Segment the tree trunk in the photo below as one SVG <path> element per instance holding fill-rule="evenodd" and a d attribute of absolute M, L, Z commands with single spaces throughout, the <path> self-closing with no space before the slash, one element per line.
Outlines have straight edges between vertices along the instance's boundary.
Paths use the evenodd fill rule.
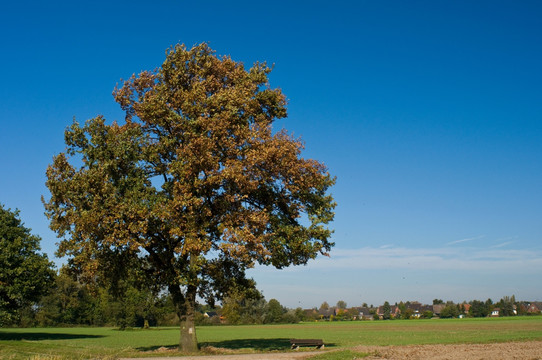
<path fill-rule="evenodd" d="M 179 347 L 181 351 L 186 352 L 198 352 L 198 346 L 196 334 L 195 321 L 195 309 L 196 291 L 196 287 L 188 286 L 188 287 L 182 314 L 180 314 L 180 340 Z"/>
<path fill-rule="evenodd" d="M 177 314 L 180 320 L 180 331 L 179 350 L 183 352 L 192 353 L 198 351 L 195 323 L 196 300 L 197 290 L 197 275 L 194 264 L 195 260 L 194 256 L 190 256 L 189 263 L 188 285 L 185 288 L 184 293 L 180 284 L 172 284 L 168 286 Z"/>

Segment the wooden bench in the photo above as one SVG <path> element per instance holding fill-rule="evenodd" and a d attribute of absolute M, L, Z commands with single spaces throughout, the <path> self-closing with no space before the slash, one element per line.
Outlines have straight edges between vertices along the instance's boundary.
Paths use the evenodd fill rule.
<path fill-rule="evenodd" d="M 320 349 L 324 348 L 324 344 L 322 339 L 290 339 L 291 347 L 291 348 L 296 350 L 300 348 L 298 347 L 305 346 L 314 346 Z"/>

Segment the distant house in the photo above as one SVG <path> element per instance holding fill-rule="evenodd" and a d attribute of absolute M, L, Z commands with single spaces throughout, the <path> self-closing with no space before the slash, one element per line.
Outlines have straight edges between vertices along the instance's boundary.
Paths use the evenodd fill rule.
<path fill-rule="evenodd" d="M 419 317 L 424 316 L 426 316 L 428 312 L 429 313 L 433 314 L 434 316 L 433 307 L 432 305 L 422 305 L 420 309 L 419 310 Z"/>
<path fill-rule="evenodd" d="M 493 317 L 499 317 L 500 315 L 500 308 L 494 308 L 491 313 L 490 316 Z"/>
<path fill-rule="evenodd" d="M 321 309 L 318 311 L 318 315 L 320 319 L 325 320 L 330 320 L 332 315 L 335 315 L 335 308 L 331 308 L 327 309 Z"/>
<path fill-rule="evenodd" d="M 534 302 L 530 304 L 533 305 L 541 312 L 542 312 L 542 302 Z"/>
<path fill-rule="evenodd" d="M 206 312 L 202 315 L 206 318 L 212 318 L 218 316 L 218 313 L 213 311 L 210 311 Z"/>
<path fill-rule="evenodd" d="M 318 320 L 319 318 L 319 314 L 318 310 L 314 309 L 305 309 L 303 310 L 304 316 L 304 318 L 308 320 Z"/>
<path fill-rule="evenodd" d="M 390 316 L 395 317 L 396 317 L 400 316 L 401 312 L 398 306 L 394 305 L 390 305 Z M 384 306 L 379 306 L 377 310 L 377 313 L 380 319 L 383 319 L 384 313 Z"/>
<path fill-rule="evenodd" d="M 370 311 L 371 310 L 367 307 L 353 307 L 348 311 L 352 314 L 352 318 L 355 320 L 373 320 L 373 316 Z"/>
<path fill-rule="evenodd" d="M 226 318 L 220 314 L 214 311 L 208 311 L 203 313 L 203 317 L 212 323 L 224 323 L 226 320 Z"/>
<path fill-rule="evenodd" d="M 537 314 L 542 312 L 540 309 L 540 308 L 536 303 L 532 303 L 527 306 L 526 312 L 530 314 Z"/>
<path fill-rule="evenodd" d="M 412 310 L 412 317 L 416 318 L 420 318 L 423 314 L 424 311 L 428 310 L 432 311 L 432 309 L 428 309 L 426 305 L 422 305 L 421 303 L 417 302 L 413 302 L 411 303 L 407 303 L 406 306 L 407 309 Z"/>
<path fill-rule="evenodd" d="M 445 307 L 447 305 L 443 304 L 434 304 L 436 305 L 432 305 L 432 310 L 434 315 L 438 317 L 440 317 L 440 315 L 442 311 Z"/>
<path fill-rule="evenodd" d="M 349 312 L 348 309 L 334 308 L 334 315 L 337 316 L 342 314 L 343 315 L 347 314 Z"/>

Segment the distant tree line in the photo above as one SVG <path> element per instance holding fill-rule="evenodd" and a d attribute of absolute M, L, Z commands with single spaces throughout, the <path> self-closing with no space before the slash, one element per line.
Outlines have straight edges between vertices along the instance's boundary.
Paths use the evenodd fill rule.
<path fill-rule="evenodd" d="M 178 325 L 180 321 L 171 294 L 161 287 L 143 280 L 137 266 L 120 276 L 104 279 L 84 277 L 70 262 L 57 271 L 44 253 L 40 253 L 39 237 L 31 234 L 18 217 L 18 211 L 12 211 L 0 205 L 0 297 L 0 326 L 68 326 L 81 325 L 92 326 L 143 327 L 162 325 Z M 256 288 L 255 286 L 231 288 L 219 305 L 198 305 L 195 320 L 197 325 L 296 323 L 302 321 L 323 321 L 413 319 L 438 317 L 443 318 L 530 315 L 541 314 L 542 304 L 516 301 L 515 296 L 505 296 L 494 304 L 490 298 L 485 301 L 475 300 L 458 304 L 437 299 L 433 299 L 433 305 L 425 305 L 415 302 L 403 302 L 393 305 L 387 302 L 377 307 L 365 303 L 360 307 L 348 308 L 345 301 L 339 300 L 334 308 L 324 301 L 319 309 L 288 309 L 275 299 L 267 301 Z"/>
<path fill-rule="evenodd" d="M 25 304 L 9 321 L 4 321 L 4 325 L 28 327 L 35 326 L 114 326 L 120 328 L 159 326 L 177 326 L 179 322 L 171 296 L 165 291 L 140 286 L 134 281 L 125 278 L 114 286 L 106 287 L 81 281 L 66 265 L 53 278 L 52 284 L 39 300 Z M 493 309 L 499 309 L 499 316 L 532 315 L 527 310 L 527 303 L 517 302 L 514 296 L 506 296 L 494 304 L 491 299 L 484 301 L 475 300 L 458 304 L 449 301 L 435 304 L 441 306 L 438 315 L 430 310 L 414 311 L 414 303 L 402 302 L 392 305 L 387 301 L 381 307 L 366 306 L 348 308 L 345 301 L 339 301 L 336 306 L 330 306 L 326 301 L 317 309 L 290 309 L 284 306 L 276 299 L 266 300 L 258 289 L 234 289 L 218 306 L 198 305 L 196 317 L 196 325 L 297 323 L 303 321 L 340 321 L 363 320 L 422 319 L 436 316 L 440 318 L 475 317 L 484 317 L 491 316 Z M 360 316 L 360 309 L 368 313 L 367 317 Z"/>
<path fill-rule="evenodd" d="M 147 288 L 137 286 L 128 280 L 118 284 L 116 289 L 81 282 L 67 267 L 63 267 L 55 277 L 47 293 L 37 301 L 21 307 L 9 321 L 3 323 L 7 326 L 31 327 L 36 326 L 44 327 L 63 326 L 113 326 L 121 328 L 159 326 L 177 326 L 179 321 L 171 295 L 165 291 L 154 291 Z M 199 305 L 196 317 L 196 325 L 296 323 L 305 320 L 301 309 L 292 310 L 282 306 L 278 300 L 274 299 L 267 301 L 259 291 L 254 289 L 246 293 L 237 289 L 225 298 L 220 306 Z"/>

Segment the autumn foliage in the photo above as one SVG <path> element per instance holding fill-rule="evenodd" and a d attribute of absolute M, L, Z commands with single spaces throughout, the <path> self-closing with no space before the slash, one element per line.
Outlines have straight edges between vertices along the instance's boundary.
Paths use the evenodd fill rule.
<path fill-rule="evenodd" d="M 95 278 L 113 278 L 129 268 L 136 268 L 156 285 L 164 286 L 173 295 L 181 321 L 181 348 L 194 351 L 197 345 L 193 323 L 195 301 L 197 294 L 211 302 L 222 297 L 230 289 L 254 285 L 251 280 L 245 278 L 245 270 L 259 263 L 279 268 L 302 264 L 331 249 L 329 222 L 333 219 L 334 202 L 327 189 L 335 182 L 321 162 L 302 158 L 303 143 L 284 131 L 273 132 L 272 124 L 275 119 L 286 117 L 286 100 L 281 90 L 269 88 L 267 76 L 271 70 L 265 63 L 257 63 L 249 70 L 228 57 L 218 57 L 205 43 L 188 49 L 180 44 L 168 50 L 165 61 L 160 68 L 135 75 L 115 89 L 114 97 L 126 114 L 125 121 L 108 125 L 101 115 L 81 125 L 75 122 L 65 131 L 66 151 L 56 156 L 47 170 L 47 183 L 51 196 L 44 203 L 52 228 L 61 238 L 58 255 L 67 255 L 83 275 Z"/>

